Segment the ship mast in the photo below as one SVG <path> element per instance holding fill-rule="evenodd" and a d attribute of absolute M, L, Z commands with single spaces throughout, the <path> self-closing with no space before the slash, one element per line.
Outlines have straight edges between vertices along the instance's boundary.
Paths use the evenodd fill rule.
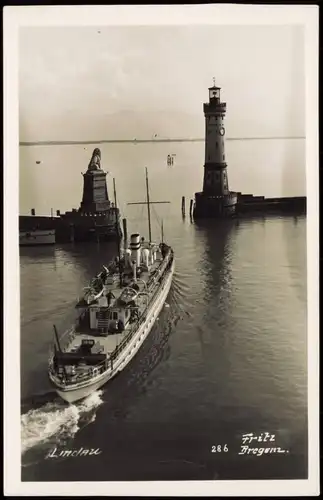
<path fill-rule="evenodd" d="M 58 333 L 55 325 L 53 325 L 54 329 L 54 331 L 55 335 L 58 348 L 58 349 L 61 355 L 63 353 L 59 340 Z M 66 370 L 64 364 L 63 366 L 63 370 L 65 378 L 66 379 L 67 379 L 67 375 Z"/>
<path fill-rule="evenodd" d="M 59 352 L 62 353 L 62 350 L 60 344 L 58 335 L 57 330 L 55 325 L 53 325 L 54 329 L 54 331 L 55 335 L 58 348 Z"/>
<path fill-rule="evenodd" d="M 167 204 L 171 202 L 167 201 L 150 201 L 149 191 L 148 176 L 148 170 L 146 167 L 146 201 L 144 202 L 132 202 L 127 204 L 130 205 L 147 205 L 148 217 L 148 222 L 149 238 L 149 242 L 150 244 L 152 240 L 151 231 L 151 222 L 150 205 L 153 204 Z"/>
<path fill-rule="evenodd" d="M 152 240 L 151 235 L 151 227 L 150 208 L 150 202 L 149 193 L 148 174 L 148 170 L 146 166 L 146 192 L 147 202 L 148 220 L 149 239 L 149 243 L 151 243 Z"/>
<path fill-rule="evenodd" d="M 119 226 L 118 221 L 117 206 L 116 189 L 115 182 L 115 178 L 113 178 L 114 199 L 115 218 L 115 222 L 117 238 L 118 255 L 119 261 L 119 270 L 120 284 L 120 288 L 122 285 L 122 280 L 121 261 L 121 256 L 120 241 Z"/>

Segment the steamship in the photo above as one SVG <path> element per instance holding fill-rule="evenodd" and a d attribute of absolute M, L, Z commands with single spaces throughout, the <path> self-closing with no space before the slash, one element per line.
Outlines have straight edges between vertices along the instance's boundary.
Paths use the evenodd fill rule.
<path fill-rule="evenodd" d="M 50 352 L 48 372 L 50 380 L 59 396 L 67 402 L 72 403 L 84 398 L 102 386 L 124 368 L 136 354 L 149 334 L 164 304 L 170 289 L 175 265 L 174 250 L 163 241 L 163 227 L 161 233 L 161 241 L 158 245 L 151 237 L 150 206 L 151 202 L 149 198 L 148 175 L 146 170 L 147 201 L 133 204 L 146 204 L 148 209 L 148 221 L 149 237 L 147 241 L 137 233 L 131 235 L 129 248 L 126 241 L 123 249 L 120 248 L 120 240 L 118 240 L 118 253 L 114 260 L 102 269 L 85 289 L 82 297 L 76 305 L 77 321 L 72 327 L 60 337 L 54 325 L 55 340 Z"/>

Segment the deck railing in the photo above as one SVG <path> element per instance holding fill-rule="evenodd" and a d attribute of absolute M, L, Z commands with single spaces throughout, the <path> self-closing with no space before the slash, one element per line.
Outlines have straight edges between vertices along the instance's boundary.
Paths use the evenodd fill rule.
<path fill-rule="evenodd" d="M 129 332 L 118 346 L 114 350 L 111 354 L 109 359 L 114 360 L 118 355 L 130 341 L 138 329 L 145 321 L 147 312 L 149 308 L 151 302 L 158 292 L 160 288 L 156 286 L 157 282 L 152 282 L 152 289 L 154 288 L 152 295 L 149 302 L 146 306 L 139 320 L 137 320 L 131 328 Z M 172 250 L 168 264 L 171 266 L 173 253 Z M 165 274 L 160 282 L 161 285 L 167 278 L 167 274 Z"/>

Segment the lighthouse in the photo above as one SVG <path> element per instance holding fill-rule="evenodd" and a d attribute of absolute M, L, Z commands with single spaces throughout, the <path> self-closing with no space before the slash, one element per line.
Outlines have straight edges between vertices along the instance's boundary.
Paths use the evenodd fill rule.
<path fill-rule="evenodd" d="M 229 191 L 229 189 L 225 151 L 225 135 L 226 133 L 224 120 L 226 112 L 226 103 L 221 101 L 221 88 L 216 86 L 214 81 L 213 86 L 208 88 L 209 94 L 209 102 L 204 103 L 203 107 L 205 119 L 205 156 L 204 169 L 203 188 L 202 192 L 195 193 L 195 205 L 193 214 L 195 218 L 214 217 L 223 217 L 231 215 L 235 212 L 235 208 L 237 201 L 237 193 Z"/>

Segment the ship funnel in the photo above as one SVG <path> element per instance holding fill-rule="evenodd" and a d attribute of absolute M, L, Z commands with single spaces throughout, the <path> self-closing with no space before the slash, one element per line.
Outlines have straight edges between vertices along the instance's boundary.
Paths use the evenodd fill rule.
<path fill-rule="evenodd" d="M 137 264 L 135 260 L 132 262 L 133 276 L 133 280 L 136 284 L 137 278 Z"/>
<path fill-rule="evenodd" d="M 149 266 L 149 250 L 147 248 L 143 248 L 141 254 L 142 252 L 142 259 L 144 266 L 146 266 L 148 270 Z"/>
<path fill-rule="evenodd" d="M 124 253 L 125 260 L 125 264 L 127 267 L 131 267 L 132 263 L 131 265 L 131 251 L 130 249 L 126 249 Z"/>
<path fill-rule="evenodd" d="M 154 250 L 152 244 L 150 247 L 150 262 L 152 266 L 155 260 L 154 257 L 155 257 L 154 254 Z"/>
<path fill-rule="evenodd" d="M 128 237 L 127 228 L 127 219 L 125 218 L 122 219 L 123 227 L 124 243 L 124 248 L 127 248 Z"/>
<path fill-rule="evenodd" d="M 137 233 L 131 235 L 130 240 L 131 260 L 136 262 L 136 266 L 139 267 L 140 265 L 141 246 L 140 239 L 140 235 Z"/>

